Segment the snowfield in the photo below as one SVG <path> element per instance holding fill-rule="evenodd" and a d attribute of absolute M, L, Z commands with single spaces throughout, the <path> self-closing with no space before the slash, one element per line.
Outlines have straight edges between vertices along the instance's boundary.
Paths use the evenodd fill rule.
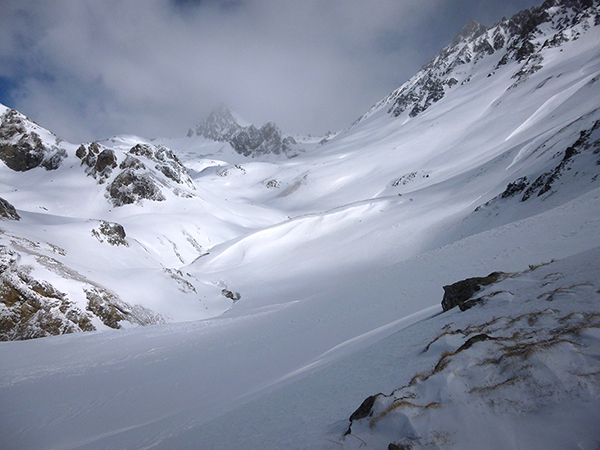
<path fill-rule="evenodd" d="M 0 197 L 15 208 L 19 221 L 9 215 L 0 221 L 0 331 L 7 342 L 0 342 L 0 449 L 438 449 L 600 449 L 600 5 L 561 1 L 541 15 L 539 8 L 485 30 L 473 24 L 423 70 L 345 130 L 323 140 L 298 137 L 295 157 L 278 154 L 240 155 L 230 143 L 195 135 L 179 139 L 120 136 L 80 146 L 65 142 L 23 117 L 2 106 Z M 484 276 L 503 271 L 502 279 L 477 291 L 472 309 L 442 311 L 443 287 L 467 278 Z M 10 150 L 22 145 L 28 156 L 15 161 Z M 19 169 L 37 158 L 38 167 Z M 518 32 L 532 22 L 534 31 Z"/>

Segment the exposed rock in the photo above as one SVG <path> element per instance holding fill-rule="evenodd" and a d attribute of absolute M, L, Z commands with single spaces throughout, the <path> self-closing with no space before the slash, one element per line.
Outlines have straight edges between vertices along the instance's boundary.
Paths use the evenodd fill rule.
<path fill-rule="evenodd" d="M 278 188 L 280 187 L 280 183 L 278 180 L 274 179 L 269 179 L 271 180 L 266 180 L 262 183 L 268 188 Z"/>
<path fill-rule="evenodd" d="M 511 62 L 516 62 L 518 67 L 512 77 L 516 80 L 513 87 L 527 80 L 534 73 L 542 68 L 543 58 L 540 51 L 544 48 L 552 46 L 559 46 L 571 39 L 577 39 L 564 31 L 576 25 L 591 15 L 595 15 L 595 20 L 600 23 L 600 13 L 592 1 L 548 0 L 541 6 L 520 12 L 508 20 L 504 19 L 488 29 L 474 21 L 469 22 L 450 44 L 421 69 L 419 73 L 376 105 L 366 114 L 356 121 L 353 125 L 363 120 L 380 107 L 387 107 L 388 113 L 397 118 L 407 110 L 409 117 L 414 117 L 422 113 L 445 96 L 446 92 L 458 83 L 462 85 L 470 81 L 469 68 L 454 69 L 467 64 L 473 66 L 487 56 L 501 53 L 495 71 Z M 549 34 L 554 31 L 555 36 L 542 44 L 538 42 L 540 33 Z M 493 76 L 494 71 L 487 76 Z"/>
<path fill-rule="evenodd" d="M 24 268 L 18 266 L 18 254 L 4 247 L 0 247 L 0 340 L 22 340 L 81 331 L 91 331 L 95 329 L 87 315 L 69 301 L 66 294 L 59 291 L 50 284 L 44 281 L 38 281 L 31 277 Z"/>
<path fill-rule="evenodd" d="M 126 169 L 113 180 L 107 187 L 107 195 L 114 206 L 121 206 L 138 202 L 143 199 L 158 201 L 164 201 L 166 199 L 149 174 L 137 175 L 133 169 Z"/>
<path fill-rule="evenodd" d="M 42 167 L 49 171 L 58 169 L 61 165 L 64 159 L 66 159 L 68 155 L 66 150 L 53 147 L 53 153 L 47 155 L 42 163 Z"/>
<path fill-rule="evenodd" d="M 297 156 L 299 150 L 297 143 L 293 137 L 284 135 L 273 122 L 268 122 L 258 129 L 255 125 L 244 126 L 240 125 L 228 107 L 221 105 L 208 116 L 207 120 L 196 127 L 196 134 L 215 141 L 229 142 L 236 152 L 247 157 L 256 157 L 268 154 L 273 154 L 277 155 L 284 154 L 289 157 Z"/>
<path fill-rule="evenodd" d="M 2 116 L 2 123 L 0 126 L 0 159 L 11 169 L 17 171 L 26 171 L 39 166 L 43 162 L 46 150 L 38 134 L 33 132 L 28 133 L 24 124 L 24 116 L 14 110 L 10 110 Z"/>
<path fill-rule="evenodd" d="M 84 291 L 88 300 L 87 309 L 101 319 L 104 324 L 111 328 L 118 329 L 122 328 L 120 322 L 125 321 L 139 325 L 146 325 L 158 323 L 164 323 L 164 319 L 159 315 L 139 305 L 131 305 L 121 300 L 114 294 L 104 289 L 95 287 Z"/>
<path fill-rule="evenodd" d="M 82 159 L 87 155 L 87 150 L 86 148 L 83 144 L 77 149 L 75 154 L 77 158 Z"/>
<path fill-rule="evenodd" d="M 31 129 L 40 130 L 40 127 L 36 125 L 16 110 L 10 109 L 5 112 L 0 118 L 0 159 L 11 169 L 17 171 L 26 171 L 37 167 L 41 165 L 47 170 L 54 170 L 58 168 L 67 155 L 66 151 L 55 146 L 47 147 L 42 141 L 39 134 Z"/>
<path fill-rule="evenodd" d="M 129 150 L 129 153 L 135 155 L 144 157 L 149 159 L 154 160 L 154 154 L 150 146 L 146 144 L 137 144 Z"/>
<path fill-rule="evenodd" d="M 117 161 L 116 156 L 114 150 L 106 149 L 101 152 L 98 156 L 95 167 L 95 170 L 100 174 L 104 172 L 108 169 L 113 169 L 117 167 Z"/>
<path fill-rule="evenodd" d="M 589 151 L 593 152 L 600 147 L 600 141 L 590 142 L 592 136 L 595 131 L 600 129 L 600 121 L 595 121 L 590 129 L 581 131 L 577 140 L 571 145 L 565 149 L 560 162 L 552 169 L 543 173 L 537 177 L 531 185 L 529 185 L 523 194 L 521 201 L 527 201 L 536 191 L 538 197 L 551 190 L 553 186 L 563 173 L 570 165 L 573 161 L 575 157 L 584 151 Z"/>
<path fill-rule="evenodd" d="M 484 341 L 490 339 L 495 339 L 484 333 L 482 333 L 471 337 L 460 347 L 456 350 L 456 354 L 464 350 L 466 350 L 473 346 L 475 343 Z"/>
<path fill-rule="evenodd" d="M 108 221 L 100 221 L 100 226 L 96 229 L 92 229 L 91 233 L 95 237 L 101 242 L 107 242 L 112 245 L 119 246 L 130 246 L 126 239 L 126 234 L 123 226 L 117 223 L 107 222 Z"/>
<path fill-rule="evenodd" d="M 230 142 L 236 152 L 245 156 L 259 156 L 270 153 L 278 155 L 282 153 L 286 153 L 292 150 L 289 146 L 291 141 L 283 142 L 281 133 L 274 123 L 269 122 L 258 129 L 254 125 L 241 129 L 237 134 L 232 137 Z"/>
<path fill-rule="evenodd" d="M 239 293 L 235 292 L 235 293 L 227 289 L 222 289 L 222 295 L 234 301 L 240 300 L 241 296 Z"/>
<path fill-rule="evenodd" d="M 0 219 L 4 218 L 11 220 L 20 220 L 20 217 L 16 211 L 13 205 L 4 199 L 0 197 Z"/>
<path fill-rule="evenodd" d="M 357 409 L 353 412 L 349 418 L 350 422 L 364 418 L 368 417 L 371 412 L 373 406 L 378 395 L 382 394 L 377 394 L 367 397 Z"/>
<path fill-rule="evenodd" d="M 237 122 L 229 108 L 225 105 L 221 104 L 216 109 L 211 112 L 205 121 L 196 127 L 196 134 L 217 141 L 228 141 L 243 128 L 238 122 Z"/>
<path fill-rule="evenodd" d="M 112 170 L 117 167 L 117 158 L 114 150 L 108 149 L 102 149 L 101 145 L 96 142 L 91 142 L 86 150 L 85 145 L 81 145 L 76 152 L 76 156 L 82 160 L 81 164 L 87 166 L 86 173 L 96 179 L 100 183 L 102 183 L 112 175 Z"/>
<path fill-rule="evenodd" d="M 514 196 L 518 194 L 524 190 L 528 186 L 528 182 L 527 177 L 521 177 L 514 181 L 508 184 L 505 190 L 501 195 L 501 198 L 506 199 Z"/>
<path fill-rule="evenodd" d="M 125 159 L 119 166 L 120 169 L 125 169 L 142 170 L 146 169 L 146 167 L 139 159 L 134 157 L 130 155 L 127 155 Z"/>
<path fill-rule="evenodd" d="M 451 44 L 451 46 L 457 45 L 461 42 L 476 38 L 485 33 L 486 27 L 480 24 L 474 20 L 470 20 L 463 28 L 459 33 L 454 39 Z"/>
<path fill-rule="evenodd" d="M 471 307 L 474 303 L 468 303 L 475 293 L 479 291 L 483 287 L 496 282 L 504 278 L 505 274 L 501 272 L 494 272 L 485 277 L 476 277 L 465 279 L 443 287 L 444 291 L 444 296 L 442 302 L 443 311 L 447 311 L 457 306 L 463 311 Z"/>
<path fill-rule="evenodd" d="M 129 154 L 139 156 L 147 159 L 156 162 L 155 168 L 168 178 L 179 184 L 185 184 L 195 190 L 194 184 L 189 175 L 186 168 L 171 150 L 161 146 L 152 147 L 146 144 L 138 144 L 130 149 Z M 129 160 L 124 164 L 122 164 L 121 168 L 128 166 L 136 169 L 145 168 L 139 159 L 135 158 Z M 140 164 L 133 164 L 134 161 Z"/>

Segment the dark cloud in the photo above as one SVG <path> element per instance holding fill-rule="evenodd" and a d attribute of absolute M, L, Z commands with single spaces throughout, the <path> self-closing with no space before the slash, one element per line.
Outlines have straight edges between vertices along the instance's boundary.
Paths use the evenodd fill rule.
<path fill-rule="evenodd" d="M 371 0 L 308 0 L 296 3 L 277 0 L 105 0 L 101 2 L 90 0 L 4 0 L 0 26 L 0 99 L 71 141 L 84 141 L 126 132 L 144 135 L 183 135 L 187 128 L 202 120 L 212 106 L 223 100 L 256 125 L 272 119 L 288 132 L 320 133 L 345 127 L 371 105 L 405 81 L 455 36 L 471 17 L 487 25 L 538 2 L 527 0 Z"/>

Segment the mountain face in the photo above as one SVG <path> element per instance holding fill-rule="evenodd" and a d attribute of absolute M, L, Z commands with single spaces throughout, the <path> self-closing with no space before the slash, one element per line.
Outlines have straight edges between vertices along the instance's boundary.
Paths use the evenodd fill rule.
<path fill-rule="evenodd" d="M 510 63 L 513 68 L 511 77 L 513 81 L 509 88 L 514 88 L 544 67 L 544 50 L 559 47 L 565 43 L 579 38 L 582 32 L 600 23 L 600 15 L 594 1 L 548 0 L 542 5 L 519 13 L 509 19 L 504 19 L 493 26 L 488 28 L 474 21 L 469 22 L 450 44 L 428 63 L 415 76 L 376 105 L 371 112 L 380 108 L 387 108 L 389 114 L 396 118 L 404 113 L 412 118 L 427 110 L 430 106 L 442 99 L 447 93 L 458 85 L 462 86 L 470 82 L 474 74 L 484 71 L 489 78 L 494 77 L 499 69 Z M 483 59 L 495 61 L 492 67 L 484 67 Z"/>
<path fill-rule="evenodd" d="M 306 448 L 486 448 L 597 448 L 600 407 L 598 312 L 600 257 L 600 2 L 558 0 L 524 11 L 489 28 L 472 21 L 416 75 L 377 104 L 350 127 L 320 144 L 313 142 L 290 161 L 294 144 L 271 123 L 258 128 L 244 123 L 229 110 L 221 106 L 184 139 L 121 137 L 80 144 L 65 142 L 16 111 L 0 107 L 0 340 L 0 353 L 0 435 L 10 448 L 192 448 Z"/>
<path fill-rule="evenodd" d="M 253 158 L 271 154 L 278 155 L 282 154 L 290 157 L 297 156 L 301 148 L 292 136 L 285 136 L 273 122 L 268 122 L 258 129 L 254 125 L 242 126 L 234 116 L 230 109 L 224 105 L 220 105 L 210 113 L 206 120 L 195 128 L 195 132 L 190 129 L 188 133 L 188 137 L 195 135 L 204 137 L 215 141 L 228 142 L 238 154 Z"/>

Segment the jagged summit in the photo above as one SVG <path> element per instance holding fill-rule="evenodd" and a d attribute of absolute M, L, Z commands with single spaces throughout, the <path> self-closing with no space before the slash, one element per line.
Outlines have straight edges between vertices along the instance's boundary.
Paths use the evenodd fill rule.
<path fill-rule="evenodd" d="M 236 118 L 228 106 L 223 103 L 215 108 L 209 115 L 204 122 L 197 125 L 195 131 L 190 129 L 188 133 L 190 137 L 194 134 L 216 141 L 227 141 L 240 131 L 243 127 Z"/>
<path fill-rule="evenodd" d="M 244 156 L 253 158 L 271 154 L 278 155 L 282 154 L 291 157 L 295 156 L 302 150 L 292 136 L 284 135 L 274 122 L 268 122 L 259 128 L 246 122 L 242 119 L 226 105 L 222 103 L 211 112 L 205 121 L 197 125 L 195 130 L 190 129 L 187 134 L 189 138 L 195 135 L 216 141 L 228 142 L 237 153 Z"/>

